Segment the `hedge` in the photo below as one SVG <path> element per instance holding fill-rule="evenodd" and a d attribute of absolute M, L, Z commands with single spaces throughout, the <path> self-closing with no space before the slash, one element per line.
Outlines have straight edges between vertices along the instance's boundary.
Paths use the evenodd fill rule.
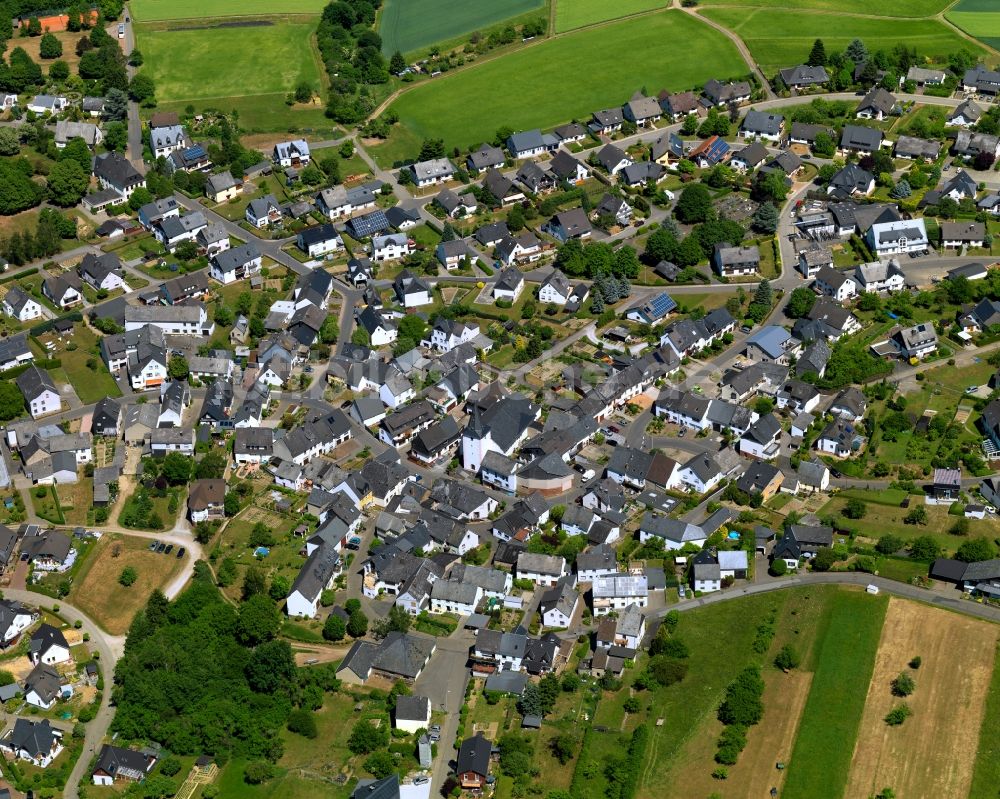
<path fill-rule="evenodd" d="M 65 320 L 76 322 L 81 322 L 83 319 L 83 314 L 79 311 L 74 311 L 57 318 L 43 322 L 29 329 L 29 334 L 36 337 L 52 330 L 57 322 Z"/>
<path fill-rule="evenodd" d="M 5 277 L 0 278 L 0 285 L 25 277 L 39 273 L 39 267 L 34 267 L 23 271 L 4 276 Z"/>

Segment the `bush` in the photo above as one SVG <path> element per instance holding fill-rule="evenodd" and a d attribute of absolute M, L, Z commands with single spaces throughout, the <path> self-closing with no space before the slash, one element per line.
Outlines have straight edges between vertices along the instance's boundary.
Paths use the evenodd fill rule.
<path fill-rule="evenodd" d="M 903 703 L 893 708 L 884 718 L 885 723 L 890 726 L 897 726 L 902 725 L 909 716 L 912 715 L 912 711 L 907 704 Z"/>
<path fill-rule="evenodd" d="M 769 573 L 773 576 L 783 576 L 787 573 L 788 569 L 786 562 L 782 559 L 777 558 L 770 564 Z"/>
<path fill-rule="evenodd" d="M 181 769 L 182 765 L 180 761 L 177 757 L 170 756 L 161 761 L 160 769 L 160 773 L 166 776 L 171 777 L 177 774 Z"/>
<path fill-rule="evenodd" d="M 911 695 L 915 689 L 915 682 L 910 674 L 906 672 L 902 672 L 892 681 L 891 686 L 893 695 L 899 697 L 905 697 Z"/>
<path fill-rule="evenodd" d="M 289 715 L 287 722 L 287 729 L 291 732 L 296 733 L 310 739 L 316 738 L 318 734 L 317 727 L 314 716 L 310 711 L 303 709 L 295 709 Z"/>
<path fill-rule="evenodd" d="M 247 784 L 254 785 L 262 784 L 274 776 L 274 767 L 270 762 L 259 760 L 248 763 L 244 770 L 244 780 Z"/>
<path fill-rule="evenodd" d="M 126 566 L 121 572 L 118 579 L 119 584 L 125 587 L 131 587 L 136 582 L 138 575 L 136 569 L 130 566 Z"/>
<path fill-rule="evenodd" d="M 910 668 L 914 670 L 918 670 L 922 663 L 922 659 L 920 656 L 916 656 L 910 660 L 908 664 Z"/>
<path fill-rule="evenodd" d="M 785 671 L 796 668 L 800 665 L 801 659 L 799 655 L 795 649 L 789 645 L 784 645 L 776 657 L 774 663 L 776 667 Z"/>
<path fill-rule="evenodd" d="M 623 708 L 627 713 L 631 713 L 633 714 L 639 712 L 641 706 L 638 698 L 633 696 L 632 696 L 625 699 L 623 703 Z"/>

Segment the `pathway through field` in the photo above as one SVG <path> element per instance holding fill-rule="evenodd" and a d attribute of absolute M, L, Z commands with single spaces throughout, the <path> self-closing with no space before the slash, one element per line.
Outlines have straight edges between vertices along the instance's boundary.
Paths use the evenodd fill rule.
<path fill-rule="evenodd" d="M 892 599 L 886 616 L 845 795 L 849 797 L 865 797 L 890 785 L 900 797 L 921 796 L 957 797 L 969 795 L 985 701 L 993 669 L 998 633 L 997 626 L 924 605 Z M 922 658 L 921 668 L 913 673 L 917 690 L 906 700 L 914 714 L 900 727 L 889 727 L 882 719 L 901 700 L 892 696 L 889 684 L 916 655 Z"/>

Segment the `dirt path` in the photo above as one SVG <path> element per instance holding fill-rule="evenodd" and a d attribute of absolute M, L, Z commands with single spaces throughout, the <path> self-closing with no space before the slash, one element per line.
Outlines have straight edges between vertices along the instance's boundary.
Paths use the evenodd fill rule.
<path fill-rule="evenodd" d="M 997 627 L 977 620 L 957 617 L 947 611 L 895 599 L 890 600 L 845 795 L 849 797 L 863 797 L 890 785 L 900 797 L 921 796 L 959 797 L 969 795 L 985 701 L 993 670 L 998 634 Z M 887 712 L 903 700 L 891 696 L 890 682 L 918 655 L 922 658 L 921 668 L 913 673 L 917 688 L 906 701 L 914 713 L 902 726 L 890 727 L 883 720 Z"/>

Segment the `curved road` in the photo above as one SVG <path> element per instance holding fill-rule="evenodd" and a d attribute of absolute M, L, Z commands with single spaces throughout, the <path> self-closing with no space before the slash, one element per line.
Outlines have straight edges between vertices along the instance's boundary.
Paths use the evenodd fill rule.
<path fill-rule="evenodd" d="M 101 630 L 96 623 L 80 610 L 62 600 L 54 600 L 50 597 L 30 591 L 14 589 L 4 589 L 4 596 L 29 605 L 48 606 L 59 605 L 59 615 L 71 623 L 81 622 L 83 630 L 90 634 L 90 643 L 98 652 L 104 679 L 104 687 L 98 712 L 94 719 L 86 725 L 86 733 L 83 749 L 70 775 L 63 793 L 64 799 L 78 799 L 78 786 L 85 777 L 90 761 L 101 745 L 109 727 L 114 713 L 110 703 L 113 668 L 124 642 L 124 638 L 109 635 Z"/>

